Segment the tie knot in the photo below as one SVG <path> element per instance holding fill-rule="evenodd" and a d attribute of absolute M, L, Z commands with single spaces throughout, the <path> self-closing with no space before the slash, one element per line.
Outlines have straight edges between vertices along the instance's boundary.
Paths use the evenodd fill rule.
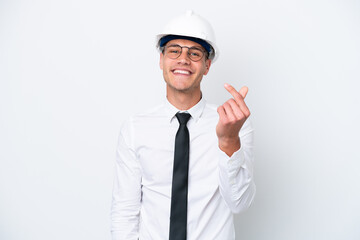
<path fill-rule="evenodd" d="M 186 125 L 191 116 L 189 113 L 183 113 L 177 112 L 175 116 L 176 116 L 180 124 L 181 125 L 185 124 Z"/>

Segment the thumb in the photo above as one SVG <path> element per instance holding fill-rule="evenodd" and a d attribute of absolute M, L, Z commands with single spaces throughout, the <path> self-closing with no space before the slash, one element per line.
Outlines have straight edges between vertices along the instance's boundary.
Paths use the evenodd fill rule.
<path fill-rule="evenodd" d="M 245 86 L 241 88 L 239 92 L 243 98 L 245 98 L 248 92 L 248 88 L 249 87 Z"/>

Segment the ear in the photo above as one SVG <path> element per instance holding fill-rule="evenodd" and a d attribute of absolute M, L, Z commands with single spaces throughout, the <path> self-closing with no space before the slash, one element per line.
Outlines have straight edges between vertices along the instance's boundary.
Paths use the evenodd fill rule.
<path fill-rule="evenodd" d="M 160 57 L 159 64 L 161 70 L 163 70 L 163 57 L 164 59 L 163 53 L 160 53 Z"/>
<path fill-rule="evenodd" d="M 210 59 L 206 59 L 205 61 L 205 65 L 206 71 L 205 69 L 204 75 L 207 75 L 208 71 L 209 72 L 211 64 L 211 60 Z"/>

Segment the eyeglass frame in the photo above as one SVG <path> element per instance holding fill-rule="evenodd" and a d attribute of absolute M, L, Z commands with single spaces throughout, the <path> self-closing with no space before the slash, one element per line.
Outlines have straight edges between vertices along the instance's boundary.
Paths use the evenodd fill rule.
<path fill-rule="evenodd" d="M 176 59 L 180 57 L 182 53 L 183 48 L 187 48 L 188 50 L 187 55 L 191 61 L 196 62 L 197 62 L 203 59 L 204 55 L 205 56 L 207 60 L 209 57 L 209 53 L 207 51 L 195 46 L 190 47 L 186 46 L 181 46 L 177 44 L 173 44 L 169 45 L 166 45 L 162 47 L 161 46 L 161 51 L 165 56 L 165 48 L 170 47 L 180 47 L 181 50 L 180 51 L 179 55 L 175 58 L 169 58 L 172 59 Z M 202 57 L 198 60 L 194 61 L 190 56 L 189 51 L 191 49 L 193 49 L 201 51 L 203 53 Z"/>

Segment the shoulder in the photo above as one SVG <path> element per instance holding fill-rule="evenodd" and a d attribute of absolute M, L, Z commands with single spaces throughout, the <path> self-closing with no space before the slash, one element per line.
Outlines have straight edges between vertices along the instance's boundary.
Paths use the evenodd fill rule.
<path fill-rule="evenodd" d="M 147 123 L 154 121 L 154 119 L 161 117 L 164 113 L 163 108 L 164 108 L 164 104 L 160 104 L 158 105 L 153 107 L 149 109 L 142 112 L 140 112 L 128 117 L 123 121 L 121 125 L 121 129 L 126 129 L 133 128 L 137 126 L 147 125 Z"/>
<path fill-rule="evenodd" d="M 218 106 L 212 103 L 210 103 L 206 102 L 205 109 L 209 111 L 214 112 L 214 111 L 217 112 L 217 110 Z"/>
<path fill-rule="evenodd" d="M 218 119 L 218 115 L 217 110 L 218 106 L 214 104 L 206 102 L 202 116 L 208 118 L 213 118 Z"/>

